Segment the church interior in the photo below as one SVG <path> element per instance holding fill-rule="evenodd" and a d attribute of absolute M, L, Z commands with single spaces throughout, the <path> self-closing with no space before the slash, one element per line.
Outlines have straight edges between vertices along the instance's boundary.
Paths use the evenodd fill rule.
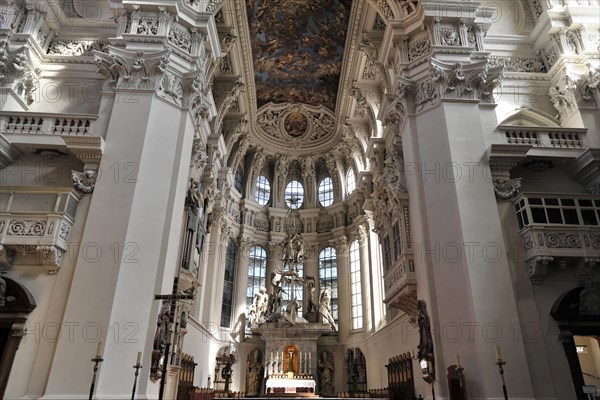
<path fill-rule="evenodd" d="M 211 400 L 215 398 L 319 398 L 586 400 L 600 400 L 600 0 L 0 0 L 0 399 L 13 400 Z"/>

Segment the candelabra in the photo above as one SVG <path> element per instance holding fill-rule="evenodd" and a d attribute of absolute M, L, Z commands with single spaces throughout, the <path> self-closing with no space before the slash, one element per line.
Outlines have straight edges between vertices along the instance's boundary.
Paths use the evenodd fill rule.
<path fill-rule="evenodd" d="M 97 374 L 99 367 L 99 362 L 100 364 L 103 360 L 102 355 L 98 354 L 93 358 L 92 357 L 91 361 L 94 362 L 93 372 L 93 376 L 91 384 L 89 396 L 89 400 L 92 400 L 93 395 L 96 381 Z"/>
<path fill-rule="evenodd" d="M 508 398 L 506 386 L 504 376 L 504 371 L 503 367 L 506 363 L 500 358 L 498 358 L 495 363 L 498 367 L 499 369 L 499 373 L 501 377 L 503 393 L 504 397 L 505 400 L 508 400 Z"/>
<path fill-rule="evenodd" d="M 135 370 L 133 387 L 131 400 L 134 400 L 136 391 L 137 382 L 139 373 L 139 369 L 143 368 L 142 367 L 142 365 L 138 361 L 133 367 Z"/>

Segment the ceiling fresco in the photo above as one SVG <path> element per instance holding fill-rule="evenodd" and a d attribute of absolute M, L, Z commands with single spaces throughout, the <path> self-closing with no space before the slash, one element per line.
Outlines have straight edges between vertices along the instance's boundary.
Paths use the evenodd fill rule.
<path fill-rule="evenodd" d="M 316 106 L 323 105 L 334 111 L 335 107 L 351 4 L 352 0 L 248 0 L 246 4 L 252 47 L 258 109 L 268 103 L 298 102 Z"/>

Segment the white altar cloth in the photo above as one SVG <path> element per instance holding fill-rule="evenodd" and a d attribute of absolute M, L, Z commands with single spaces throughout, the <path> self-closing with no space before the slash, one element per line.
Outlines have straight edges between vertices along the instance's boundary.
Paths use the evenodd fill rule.
<path fill-rule="evenodd" d="M 288 379 L 272 378 L 268 378 L 266 384 L 267 392 L 269 388 L 310 388 L 314 391 L 316 384 L 315 380 L 309 379 Z"/>

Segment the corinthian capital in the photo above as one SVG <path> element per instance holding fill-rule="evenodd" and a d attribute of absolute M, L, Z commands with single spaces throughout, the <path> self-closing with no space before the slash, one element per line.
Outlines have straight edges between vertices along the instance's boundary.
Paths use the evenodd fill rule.
<path fill-rule="evenodd" d="M 136 52 L 115 47 L 109 45 L 108 52 L 93 51 L 93 53 L 98 70 L 107 80 L 111 86 L 120 89 L 155 90 L 157 82 L 164 72 L 168 63 L 170 52 L 166 50 L 156 52 L 148 53 L 141 51 Z"/>

